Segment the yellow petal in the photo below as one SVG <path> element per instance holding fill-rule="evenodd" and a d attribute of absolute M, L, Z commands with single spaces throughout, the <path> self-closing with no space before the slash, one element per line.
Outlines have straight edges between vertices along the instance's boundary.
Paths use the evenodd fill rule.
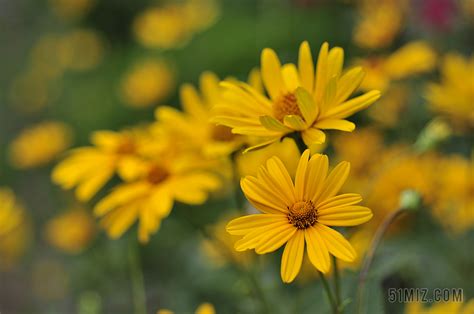
<path fill-rule="evenodd" d="M 286 204 L 272 192 L 272 190 L 267 188 L 262 184 L 252 177 L 247 177 L 241 180 L 241 186 L 242 190 L 247 198 L 254 203 L 263 205 L 262 208 L 256 207 L 264 212 L 272 214 L 286 213 Z"/>
<path fill-rule="evenodd" d="M 288 241 L 296 233 L 297 229 L 293 226 L 287 222 L 287 223 L 281 226 L 273 228 L 273 229 L 266 232 L 265 236 L 261 238 L 260 242 L 258 244 L 255 248 L 255 252 L 258 254 L 264 254 L 272 252 L 278 249 Z"/>
<path fill-rule="evenodd" d="M 135 183 L 123 184 L 113 190 L 110 194 L 105 197 L 98 203 L 96 205 L 94 209 L 94 215 L 101 216 L 112 210 L 116 207 L 123 205 L 132 201 L 145 195 L 149 192 L 150 186 L 149 184 L 142 182 Z"/>
<path fill-rule="evenodd" d="M 154 188 L 148 204 L 152 207 L 151 209 L 157 217 L 167 217 L 171 211 L 173 207 L 173 199 L 171 193 L 165 187 Z"/>
<path fill-rule="evenodd" d="M 312 125 L 315 120 L 317 116 L 319 111 L 317 106 L 311 94 L 310 94 L 303 88 L 300 87 L 296 89 L 295 94 L 297 101 L 298 106 L 305 120 L 308 125 Z"/>
<path fill-rule="evenodd" d="M 366 222 L 371 219 L 373 215 L 370 209 L 366 207 L 360 206 L 341 206 L 339 207 L 328 208 L 323 210 L 318 210 L 318 222 L 325 225 L 332 226 L 353 226 L 361 224 Z"/>
<path fill-rule="evenodd" d="M 284 124 L 288 127 L 294 130 L 298 130 L 299 131 L 303 130 L 307 128 L 307 124 L 305 122 L 300 116 L 296 115 L 286 115 L 284 118 Z"/>
<path fill-rule="evenodd" d="M 184 111 L 196 117 L 205 117 L 207 110 L 204 104 L 195 87 L 189 84 L 183 84 L 180 90 L 180 98 Z"/>
<path fill-rule="evenodd" d="M 328 170 L 329 165 L 328 156 L 320 154 L 316 154 L 311 157 L 308 166 L 307 185 L 305 191 L 305 199 L 316 199 L 322 191 L 323 189 Z"/>
<path fill-rule="evenodd" d="M 221 90 L 219 84 L 219 79 L 216 74 L 211 72 L 207 71 L 202 73 L 200 77 L 200 89 L 205 101 L 206 109 L 209 110 L 211 105 L 220 99 L 221 94 Z"/>
<path fill-rule="evenodd" d="M 273 117 L 268 115 L 264 115 L 266 116 L 260 116 L 260 121 L 263 126 L 267 129 L 273 131 L 286 133 L 291 131 L 292 130 Z"/>
<path fill-rule="evenodd" d="M 263 82 L 272 100 L 276 100 L 281 94 L 286 93 L 286 89 L 282 78 L 280 61 L 274 51 L 267 48 L 262 51 L 261 60 L 261 70 L 262 74 Z"/>
<path fill-rule="evenodd" d="M 114 169 L 103 168 L 90 176 L 89 178 L 85 179 L 82 183 L 78 185 L 76 192 L 76 197 L 82 201 L 86 201 L 96 194 L 99 189 L 103 187 L 108 180 L 113 176 Z"/>
<path fill-rule="evenodd" d="M 272 239 L 276 236 L 288 236 L 288 233 L 297 230 L 290 225 L 289 225 L 288 221 L 278 221 L 262 227 L 255 229 L 251 232 L 247 234 L 241 239 L 235 243 L 235 249 L 238 251 L 242 251 L 250 249 L 254 249 L 261 245 L 265 244 L 270 239 Z M 275 246 L 275 241 L 269 244 Z M 275 250 L 285 243 L 284 242 L 279 246 Z"/>
<path fill-rule="evenodd" d="M 322 192 L 317 199 L 313 199 L 313 203 L 318 203 L 323 201 L 337 194 L 340 189 L 345 182 L 349 174 L 350 169 L 350 165 L 347 161 L 343 161 L 336 166 L 330 173 L 324 183 L 325 187 Z"/>
<path fill-rule="evenodd" d="M 359 203 L 362 199 L 362 198 L 359 194 L 351 193 L 346 193 L 329 198 L 318 204 L 318 210 L 322 211 L 323 210 L 334 207 L 344 206 L 348 206 L 353 205 Z"/>
<path fill-rule="evenodd" d="M 379 99 L 381 95 L 379 91 L 374 90 L 352 99 L 334 107 L 329 109 L 325 114 L 324 112 L 324 118 L 343 119 L 353 114 L 366 108 L 378 99 Z"/>
<path fill-rule="evenodd" d="M 312 225 L 312 227 L 305 229 L 305 239 L 307 247 L 307 251 L 308 255 L 310 261 L 316 269 L 323 273 L 328 273 L 330 269 L 330 258 L 328 250 L 325 243 L 323 239 L 316 229 Z"/>
<path fill-rule="evenodd" d="M 328 78 L 333 78 L 333 77 L 337 78 L 341 75 L 343 64 L 344 56 L 344 52 L 342 48 L 338 47 L 334 47 L 329 51 L 328 58 Z"/>
<path fill-rule="evenodd" d="M 314 66 L 312 57 L 310 47 L 307 41 L 304 41 L 300 46 L 299 52 L 298 65 L 299 72 L 301 81 L 301 85 L 308 91 L 313 91 L 314 73 Z"/>
<path fill-rule="evenodd" d="M 326 120 L 319 121 L 313 126 L 320 129 L 332 129 L 344 131 L 348 132 L 352 132 L 355 128 L 355 124 L 351 122 L 346 120 L 336 119 L 324 119 Z"/>
<path fill-rule="evenodd" d="M 304 200 L 306 181 L 308 163 L 310 155 L 310 150 L 306 149 L 303 153 L 299 161 L 297 168 L 295 179 L 295 192 L 297 201 L 302 201 Z"/>
<path fill-rule="evenodd" d="M 339 79 L 338 83 L 338 87 L 335 104 L 338 104 L 344 102 L 360 85 L 364 77 L 364 73 L 361 67 L 355 67 L 348 71 Z"/>
<path fill-rule="evenodd" d="M 294 197 L 292 192 L 284 182 L 280 182 L 277 176 L 273 175 L 264 167 L 260 167 L 257 174 L 259 180 L 263 182 L 268 188 L 273 191 L 272 196 L 282 200 L 285 208 L 293 204 Z"/>
<path fill-rule="evenodd" d="M 309 147 L 312 145 L 317 144 L 321 144 L 325 142 L 326 138 L 326 136 L 324 132 L 318 129 L 314 128 L 308 128 L 302 132 L 302 138 L 305 144 Z"/>
<path fill-rule="evenodd" d="M 340 233 L 333 229 L 318 223 L 313 226 L 323 239 L 330 253 L 338 258 L 347 262 L 352 262 L 356 257 L 356 253 L 352 246 Z"/>
<path fill-rule="evenodd" d="M 282 257 L 281 266 L 281 277 L 284 283 L 288 283 L 292 282 L 298 274 L 301 268 L 303 258 L 304 250 L 304 238 L 305 232 L 299 229 L 288 242 L 285 247 Z"/>
<path fill-rule="evenodd" d="M 327 74 L 328 70 L 328 50 L 329 46 L 326 41 L 321 47 L 318 58 L 316 71 L 315 82 L 315 87 L 314 94 L 316 102 L 318 102 L 322 100 L 326 87 L 328 76 Z"/>
<path fill-rule="evenodd" d="M 262 148 L 267 146 L 279 140 L 280 138 L 280 136 L 277 136 L 267 141 L 264 141 L 260 143 L 249 147 L 244 150 L 243 153 L 244 154 L 248 152 Z"/>
<path fill-rule="evenodd" d="M 284 64 L 282 68 L 282 76 L 287 90 L 291 92 L 293 91 L 301 85 L 296 67 L 294 64 Z"/>
<path fill-rule="evenodd" d="M 294 203 L 296 201 L 295 198 L 294 186 L 290 176 L 287 170 L 281 160 L 277 157 L 271 157 L 267 162 L 267 169 L 269 174 L 274 180 L 276 182 L 284 189 L 289 192 L 289 201 Z"/>
<path fill-rule="evenodd" d="M 283 222 L 287 221 L 286 216 L 281 214 L 255 214 L 241 217 L 234 219 L 229 222 L 226 227 L 227 232 L 233 235 L 244 235 L 251 232 L 256 229 L 276 222 Z"/>
<path fill-rule="evenodd" d="M 132 203 L 118 208 L 106 216 L 102 219 L 102 224 L 111 238 L 119 238 L 125 231 L 129 229 L 131 225 L 135 222 L 138 217 L 138 208 L 136 203 Z"/>

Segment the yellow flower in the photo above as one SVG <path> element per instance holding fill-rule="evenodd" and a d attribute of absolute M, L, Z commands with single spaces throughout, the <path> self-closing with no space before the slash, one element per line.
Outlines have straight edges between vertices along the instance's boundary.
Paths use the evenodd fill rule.
<path fill-rule="evenodd" d="M 436 194 L 436 198 L 433 204 L 432 209 L 433 214 L 446 229 L 457 234 L 462 233 L 470 229 L 474 226 L 474 217 L 473 213 L 474 203 L 474 162 L 457 155 L 445 157 L 438 161 L 439 173 L 437 177 Z"/>
<path fill-rule="evenodd" d="M 9 189 L 4 187 L 0 187 L 0 270 L 6 270 L 14 266 L 16 262 L 24 253 L 30 241 L 31 233 L 31 227 L 25 211 L 16 198 L 13 192 Z"/>
<path fill-rule="evenodd" d="M 273 50 L 267 48 L 262 51 L 261 66 L 263 83 L 270 97 L 268 98 L 247 84 L 240 82 L 227 81 L 221 84 L 227 89 L 227 96 L 233 96 L 234 102 L 216 106 L 217 114 L 213 121 L 232 128 L 233 133 L 260 137 L 263 142 L 253 147 L 265 146 L 278 140 L 288 134 L 295 132 L 301 133 L 302 138 L 308 147 L 323 143 L 326 137 L 322 130 L 331 129 L 346 131 L 354 131 L 355 124 L 346 120 L 352 114 L 366 108 L 380 97 L 380 92 L 374 90 L 352 99 L 348 100 L 349 96 L 359 87 L 364 75 L 362 69 L 358 67 L 342 73 L 343 61 L 343 50 L 338 47 L 330 49 L 327 43 L 322 44 L 315 70 L 310 49 L 308 42 L 303 42 L 300 47 L 298 68 L 293 64 L 288 64 L 281 66 L 279 59 Z"/>
<path fill-rule="evenodd" d="M 361 84 L 361 89 L 364 90 L 378 89 L 383 91 L 389 88 L 393 81 L 404 79 L 414 75 L 428 72 L 434 69 L 437 58 L 436 54 L 429 44 L 423 41 L 413 41 L 403 46 L 388 56 L 375 56 L 362 60 L 357 60 L 356 64 L 362 66 L 366 71 L 366 75 Z"/>
<path fill-rule="evenodd" d="M 51 161 L 70 146 L 72 138 L 72 131 L 65 123 L 49 121 L 37 124 L 22 131 L 10 144 L 9 151 L 10 162 L 14 168 L 25 169 L 32 168 L 44 165 Z"/>
<path fill-rule="evenodd" d="M 464 304 L 463 302 L 449 301 L 450 302 L 435 303 L 429 307 L 425 307 L 422 303 L 418 302 L 409 302 L 405 309 L 405 314 L 465 314 L 469 314 L 474 312 L 474 300 L 471 299 L 468 303 Z"/>
<path fill-rule="evenodd" d="M 72 150 L 66 158 L 56 166 L 52 173 L 52 180 L 66 190 L 76 187 L 76 197 L 82 201 L 86 201 L 93 197 L 102 186 L 118 171 L 122 177 L 127 177 L 127 168 L 130 163 L 130 159 L 133 159 L 140 145 L 138 144 L 139 140 L 137 132 L 127 131 L 120 132 L 104 131 L 97 131 L 92 134 L 91 141 L 95 146 L 78 148 Z"/>
<path fill-rule="evenodd" d="M 105 44 L 101 36 L 96 31 L 88 29 L 76 29 L 67 34 L 62 37 L 58 49 L 58 53 L 59 61 L 64 68 L 79 71 L 87 71 L 97 66 L 102 61 L 105 48 Z"/>
<path fill-rule="evenodd" d="M 122 98 L 126 104 L 132 107 L 147 107 L 158 103 L 167 97 L 175 87 L 175 75 L 174 71 L 168 63 L 163 60 L 144 60 L 137 64 L 128 72 L 126 74 L 122 82 L 121 89 L 121 94 Z"/>
<path fill-rule="evenodd" d="M 386 0 L 382 1 L 372 0 L 362 1 L 362 5 L 359 11 L 360 15 L 359 20 L 354 29 L 353 38 L 354 42 L 360 47 L 372 49 L 376 48 L 385 47 L 392 43 L 395 37 L 400 31 L 403 24 L 405 1 L 400 1 Z"/>
<path fill-rule="evenodd" d="M 372 106 L 368 111 L 368 115 L 376 122 L 382 126 L 387 127 L 396 127 L 400 119 L 406 111 L 410 99 L 413 95 L 413 91 L 409 89 L 407 85 L 403 84 L 393 84 L 383 95 L 376 105 L 378 106 Z"/>
<path fill-rule="evenodd" d="M 65 20 L 76 20 L 82 17 L 90 11 L 94 4 L 96 0 L 49 0 L 49 3 L 52 10 L 57 16 Z"/>
<path fill-rule="evenodd" d="M 216 312 L 214 306 L 210 303 L 201 303 L 203 304 L 199 305 L 195 312 L 195 314 L 215 314 Z M 174 314 L 174 312 L 170 310 L 166 309 L 162 309 L 157 311 L 157 314 Z"/>
<path fill-rule="evenodd" d="M 137 220 L 139 220 L 138 237 L 140 242 L 144 243 L 148 242 L 150 235 L 158 230 L 162 219 L 166 218 L 169 214 L 175 201 L 193 205 L 202 204 L 206 201 L 210 192 L 217 190 L 220 186 L 220 180 L 213 174 L 195 167 L 198 162 L 194 156 L 180 153 L 176 154 L 165 146 L 162 151 L 156 154 L 153 159 L 133 162 L 138 164 L 135 171 L 135 178 L 129 182 L 123 183 L 118 186 L 95 206 L 94 212 L 96 216 L 102 217 L 101 224 L 111 238 L 118 238 Z"/>
<path fill-rule="evenodd" d="M 238 252 L 234 250 L 234 244 L 240 238 L 237 236 L 231 235 L 225 231 L 225 226 L 229 219 L 222 219 L 207 229 L 211 237 L 212 238 L 206 238 L 202 243 L 202 250 L 211 261 L 218 266 L 221 266 L 227 263 L 236 263 L 240 265 L 248 265 L 251 260 L 251 256 L 246 252 Z"/>
<path fill-rule="evenodd" d="M 235 161 L 240 177 L 244 177 L 248 175 L 256 176 L 261 165 L 265 163 L 270 157 L 276 156 L 282 161 L 291 176 L 294 177 L 300 155 L 299 149 L 293 139 L 286 138 L 281 141 L 276 142 L 264 148 L 246 153 L 237 155 Z"/>
<path fill-rule="evenodd" d="M 474 127 L 474 107 L 472 104 L 474 97 L 474 55 L 467 59 L 456 53 L 448 53 L 444 59 L 441 68 L 441 82 L 437 84 L 435 83 L 428 85 L 426 97 L 433 111 L 445 115 L 452 120 L 454 126 L 461 129 Z"/>
<path fill-rule="evenodd" d="M 330 272 L 330 254 L 349 262 L 356 258 L 356 254 L 350 243 L 337 231 L 328 226 L 350 226 L 359 225 L 371 219 L 372 215 L 370 208 L 355 205 L 363 199 L 357 194 L 337 194 L 349 174 L 349 163 L 343 161 L 328 174 L 328 156 L 317 154 L 310 157 L 310 151 L 306 150 L 302 155 L 299 162 L 294 183 L 280 159 L 274 157 L 268 160 L 265 167 L 261 167 L 257 177 L 247 177 L 241 180 L 242 190 L 247 198 L 262 214 L 249 215 L 232 220 L 227 226 L 227 231 L 231 234 L 243 236 L 235 245 L 236 250 L 241 251 L 254 248 L 257 254 L 269 253 L 278 249 L 286 243 L 282 256 L 281 271 L 282 280 L 287 283 L 292 282 L 299 272 L 301 267 L 306 243 L 308 257 L 315 268 L 324 273 Z"/>
<path fill-rule="evenodd" d="M 191 84 L 184 84 L 180 89 L 180 99 L 184 112 L 165 105 L 156 109 L 156 118 L 159 125 L 178 137 L 189 139 L 189 145 L 202 152 L 204 156 L 212 157 L 227 156 L 234 151 L 241 147 L 243 143 L 243 137 L 233 134 L 230 128 L 223 126 L 217 126 L 209 121 L 211 117 L 211 109 L 214 105 L 222 102 L 222 94 L 218 77 L 214 74 L 210 72 L 204 72 L 200 78 L 200 93 Z"/>
<path fill-rule="evenodd" d="M 44 231 L 45 237 L 48 243 L 60 250 L 72 254 L 77 254 L 81 252 L 89 245 L 93 238 L 95 233 L 95 223 L 91 215 L 83 209 L 79 208 L 74 208 L 58 215 L 47 222 Z"/>

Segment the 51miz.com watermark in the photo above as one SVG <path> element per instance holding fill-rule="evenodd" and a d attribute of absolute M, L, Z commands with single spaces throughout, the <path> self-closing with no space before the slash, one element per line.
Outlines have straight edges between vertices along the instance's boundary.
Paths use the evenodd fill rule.
<path fill-rule="evenodd" d="M 464 297 L 462 288 L 436 288 L 431 291 L 430 289 L 426 288 L 388 288 L 388 301 L 391 303 L 398 303 L 419 302 L 423 303 L 442 302 L 463 302 Z"/>

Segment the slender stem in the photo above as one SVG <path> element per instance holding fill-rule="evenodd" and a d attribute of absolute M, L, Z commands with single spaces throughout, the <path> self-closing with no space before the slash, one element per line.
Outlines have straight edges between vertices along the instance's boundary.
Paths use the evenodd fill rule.
<path fill-rule="evenodd" d="M 134 306 L 134 314 L 146 314 L 146 294 L 145 290 L 143 273 L 141 268 L 139 256 L 139 252 L 136 241 L 131 241 L 129 247 L 129 256 L 130 272 L 132 284 L 132 294 Z"/>
<path fill-rule="evenodd" d="M 400 208 L 397 210 L 392 212 L 383 222 L 377 229 L 368 251 L 365 257 L 359 276 L 357 294 L 357 302 L 356 306 L 357 312 L 360 314 L 362 309 L 362 299 L 364 295 L 364 291 L 366 280 L 369 270 L 374 258 L 375 252 L 384 235 L 389 227 L 401 214 L 405 212 L 405 208 Z"/>
<path fill-rule="evenodd" d="M 340 313 L 341 311 L 342 313 L 341 304 L 341 298 L 340 279 L 340 275 L 337 260 L 335 256 L 333 256 L 332 259 L 333 259 L 334 271 L 333 278 L 334 282 L 335 294 L 335 299 L 337 307 Z"/>
<path fill-rule="evenodd" d="M 332 293 L 328 283 L 323 273 L 318 271 L 319 274 L 324 288 L 330 304 L 334 314 L 339 314 L 337 306 L 336 301 Z"/>

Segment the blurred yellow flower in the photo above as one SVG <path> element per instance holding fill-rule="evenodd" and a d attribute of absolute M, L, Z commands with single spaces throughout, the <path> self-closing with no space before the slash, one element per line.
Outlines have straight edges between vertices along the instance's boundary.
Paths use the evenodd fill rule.
<path fill-rule="evenodd" d="M 474 127 L 474 108 L 473 104 L 474 94 L 474 56 L 466 58 L 457 53 L 449 53 L 444 58 L 441 67 L 441 82 L 429 84 L 427 88 L 426 97 L 432 110 L 442 115 L 447 116 L 452 122 L 454 128 L 461 129 L 470 128 Z"/>
<path fill-rule="evenodd" d="M 139 132 L 133 131 L 124 131 L 120 132 L 106 131 L 95 131 L 90 138 L 94 146 L 78 148 L 71 151 L 68 156 L 53 169 L 52 176 L 52 181 L 59 185 L 64 189 L 71 189 L 77 186 L 76 193 L 76 197 L 82 201 L 86 201 L 93 197 L 97 192 L 116 172 L 120 173 L 122 177 L 127 177 L 127 166 L 134 163 L 129 161 L 134 159 L 139 147 Z"/>
<path fill-rule="evenodd" d="M 433 202 L 432 209 L 433 214 L 444 227 L 449 231 L 456 234 L 466 232 L 474 227 L 474 162 L 457 155 L 445 157 L 438 161 L 439 172 L 437 172 L 436 193 L 435 201 Z"/>
<path fill-rule="evenodd" d="M 132 69 L 126 73 L 122 81 L 121 88 L 121 95 L 123 100 L 128 106 L 141 108 L 156 105 L 170 94 L 174 88 L 176 83 L 175 73 L 170 64 L 163 60 L 142 60 L 142 61 L 134 65 Z"/>
<path fill-rule="evenodd" d="M 215 265 L 220 266 L 224 265 L 227 263 L 235 263 L 243 266 L 248 265 L 251 260 L 251 255 L 246 252 L 237 252 L 234 248 L 235 243 L 239 238 L 239 236 L 232 235 L 225 231 L 225 227 L 229 219 L 222 219 L 213 225 L 207 228 L 210 238 L 203 239 L 202 246 L 202 250 L 206 255 Z"/>
<path fill-rule="evenodd" d="M 11 165 L 16 168 L 21 169 L 25 169 L 32 168 L 44 165 L 52 161 L 70 146 L 72 139 L 72 131 L 67 125 L 61 122 L 47 121 L 35 125 L 25 129 L 18 134 L 16 138 L 12 141 L 9 147 L 9 156 Z"/>
<path fill-rule="evenodd" d="M 289 138 L 286 138 L 281 141 L 276 142 L 259 150 L 252 151 L 245 154 L 241 154 L 237 155 L 235 160 L 240 177 L 244 177 L 248 175 L 256 176 L 260 167 L 269 159 L 274 156 L 278 157 L 283 162 L 291 177 L 295 177 L 298 162 L 300 155 L 299 149 L 293 139 Z"/>
<path fill-rule="evenodd" d="M 48 243 L 58 249 L 66 253 L 73 254 L 81 253 L 91 242 L 95 234 L 95 223 L 93 218 L 86 210 L 79 208 L 73 208 L 56 216 L 48 221 L 44 229 L 44 235 Z"/>
<path fill-rule="evenodd" d="M 105 50 L 105 44 L 103 39 L 96 31 L 89 29 L 76 29 L 64 35 L 61 39 L 59 46 L 58 55 L 60 64 L 65 68 L 77 71 L 85 71 L 90 70 L 98 65 L 102 61 Z"/>
<path fill-rule="evenodd" d="M 378 101 L 377 106 L 373 106 L 368 109 L 368 115 L 381 126 L 394 128 L 396 127 L 401 118 L 406 111 L 410 97 L 415 93 L 404 84 L 392 84 L 391 87 L 386 90 L 380 100 Z"/>
<path fill-rule="evenodd" d="M 361 5 L 359 9 L 359 19 L 354 29 L 353 36 L 354 42 L 359 46 L 364 48 L 373 49 L 385 47 L 391 44 L 396 36 L 401 30 L 404 17 L 404 7 L 407 1 L 391 0 L 385 0 L 381 1 L 373 0 L 361 1 Z"/>
<path fill-rule="evenodd" d="M 96 204 L 94 211 L 95 215 L 102 218 L 101 224 L 111 238 L 118 238 L 137 220 L 139 220 L 138 237 L 140 242 L 145 243 L 149 241 L 149 237 L 159 229 L 161 221 L 169 215 L 175 201 L 193 205 L 202 204 L 207 200 L 209 193 L 221 187 L 221 183 L 217 176 L 196 166 L 201 161 L 188 153 L 174 152 L 173 139 L 169 139 L 168 144 L 163 146 L 159 151 L 155 151 L 147 160 L 140 160 L 134 161 L 134 178 L 128 182 L 121 184 Z"/>
<path fill-rule="evenodd" d="M 274 157 L 268 160 L 265 167 L 261 167 L 256 177 L 245 177 L 241 182 L 242 189 L 247 199 L 263 213 L 245 216 L 232 220 L 227 226 L 227 230 L 230 234 L 243 236 L 240 240 L 236 242 L 235 247 L 236 251 L 243 251 L 249 249 L 255 249 L 256 253 L 263 254 L 273 252 L 286 243 L 282 256 L 281 275 L 283 282 L 289 283 L 293 281 L 298 274 L 301 267 L 306 243 L 308 257 L 315 268 L 324 273 L 330 272 L 330 253 L 340 259 L 350 262 L 356 258 L 356 254 L 350 243 L 337 231 L 328 226 L 352 226 L 361 224 L 370 220 L 372 214 L 369 208 L 356 205 L 363 199 L 357 194 L 337 194 L 349 174 L 349 163 L 341 162 L 328 174 L 328 157 L 317 153 L 310 158 L 310 151 L 306 150 L 302 155 L 299 162 L 294 183 L 280 159 Z"/>
<path fill-rule="evenodd" d="M 193 85 L 185 84 L 180 88 L 180 99 L 184 111 L 182 112 L 171 107 L 163 106 L 156 109 L 156 118 L 159 124 L 173 134 L 179 137 L 189 139 L 189 145 L 202 152 L 204 156 L 213 157 L 228 156 L 243 145 L 243 137 L 232 133 L 230 128 L 223 126 L 217 126 L 209 121 L 211 117 L 211 110 L 213 106 L 222 102 L 222 93 L 219 84 L 219 78 L 214 74 L 210 72 L 204 72 L 200 78 L 200 94 Z"/>
<path fill-rule="evenodd" d="M 333 129 L 345 131 L 354 131 L 355 124 L 345 119 L 351 115 L 366 108 L 380 97 L 380 92 L 374 90 L 352 99 L 348 100 L 349 96 L 359 87 L 364 75 L 362 68 L 356 67 L 342 74 L 343 62 L 343 50 L 339 47 L 330 49 L 327 43 L 323 44 L 320 51 L 317 64 L 315 69 L 308 42 L 303 42 L 300 47 L 298 68 L 293 64 L 286 64 L 282 66 L 275 52 L 268 48 L 263 50 L 261 58 L 261 67 L 263 82 L 270 98 L 260 93 L 247 84 L 240 82 L 227 81 L 222 83 L 228 94 L 234 95 L 235 103 L 227 103 L 217 106 L 214 122 L 231 127 L 233 133 L 260 137 L 263 142 L 250 148 L 256 148 L 270 144 L 293 132 L 301 133 L 302 139 L 308 147 L 325 142 L 326 135 L 322 130 Z"/>
<path fill-rule="evenodd" d="M 428 307 L 426 307 L 420 302 L 411 302 L 407 304 L 405 310 L 404 314 L 467 314 L 474 313 L 474 300 L 472 299 L 467 303 L 452 301 L 435 303 Z"/>
<path fill-rule="evenodd" d="M 49 4 L 53 12 L 60 18 L 64 20 L 70 21 L 74 21 L 80 19 L 89 12 L 95 3 L 95 0 L 49 0 Z"/>
<path fill-rule="evenodd" d="M 133 29 L 136 39 L 143 45 L 147 47 L 167 49 L 180 47 L 186 44 L 196 32 L 201 31 L 213 24 L 217 17 L 219 11 L 215 1 L 211 0 L 187 0 L 182 3 L 175 3 L 160 7 L 152 7 L 147 9 L 136 17 L 133 24 Z"/>
<path fill-rule="evenodd" d="M 2 271 L 7 270 L 14 266 L 25 251 L 31 239 L 31 226 L 25 211 L 16 198 L 13 192 L 9 189 L 4 187 L 0 187 L 0 270 Z"/>
<path fill-rule="evenodd" d="M 364 60 L 356 60 L 356 65 L 362 66 L 366 71 L 366 75 L 361 84 L 361 89 L 364 90 L 378 89 L 384 91 L 390 87 L 392 81 L 404 79 L 414 75 L 428 72 L 434 69 L 436 65 L 437 55 L 431 46 L 427 43 L 423 41 L 413 41 L 401 47 L 391 54 L 386 56 L 378 56 L 370 57 Z"/>
<path fill-rule="evenodd" d="M 199 305 L 195 312 L 195 314 L 215 314 L 216 312 L 214 306 L 210 303 L 201 303 L 203 304 Z M 162 309 L 157 311 L 157 314 L 174 314 L 174 312 L 170 310 L 166 309 Z"/>

